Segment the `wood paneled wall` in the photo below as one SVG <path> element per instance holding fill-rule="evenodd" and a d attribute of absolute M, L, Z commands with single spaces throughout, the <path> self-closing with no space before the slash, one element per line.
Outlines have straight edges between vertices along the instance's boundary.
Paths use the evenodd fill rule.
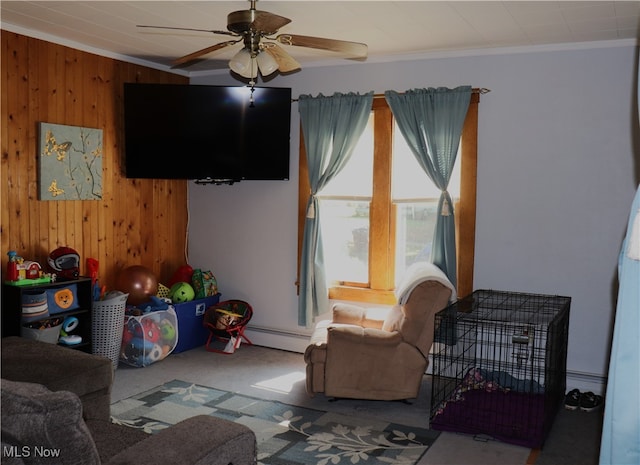
<path fill-rule="evenodd" d="M 186 263 L 187 222 L 188 216 L 187 181 L 126 179 L 123 174 L 123 82 L 189 83 L 185 77 L 107 58 L 2 30 L 1 35 L 1 125 L 0 138 L 2 156 L 0 178 L 2 276 L 6 273 L 7 251 L 13 250 L 26 259 L 38 261 L 45 269 L 47 255 L 58 246 L 68 246 L 77 250 L 81 258 L 81 273 L 86 274 L 86 259 L 90 257 L 99 260 L 99 276 L 101 283 L 112 289 L 118 272 L 126 266 L 140 264 L 153 270 L 160 282 L 167 282 L 177 267 Z M 103 129 L 103 199 L 98 201 L 38 201 L 38 126 L 41 122 Z"/>

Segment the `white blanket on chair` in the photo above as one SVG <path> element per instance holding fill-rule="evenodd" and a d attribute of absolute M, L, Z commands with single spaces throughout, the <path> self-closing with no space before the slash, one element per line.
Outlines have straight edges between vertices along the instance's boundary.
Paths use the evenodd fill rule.
<path fill-rule="evenodd" d="M 456 291 L 453 285 L 441 269 L 432 263 L 426 262 L 417 262 L 408 267 L 401 281 L 397 287 L 395 293 L 399 304 L 405 304 L 414 288 L 424 281 L 429 280 L 436 281 L 451 289 L 452 293 L 450 301 L 457 300 Z"/>

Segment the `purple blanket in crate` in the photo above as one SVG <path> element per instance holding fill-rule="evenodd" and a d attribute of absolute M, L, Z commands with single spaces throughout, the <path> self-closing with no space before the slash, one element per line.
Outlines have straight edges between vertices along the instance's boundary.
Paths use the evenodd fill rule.
<path fill-rule="evenodd" d="M 544 423 L 544 394 L 533 392 L 520 392 L 501 385 L 495 381 L 488 381 L 481 370 L 473 368 L 467 375 L 448 401 L 444 402 L 438 409 L 431 422 L 431 428 L 439 430 L 473 434 L 485 434 L 501 441 L 526 447 L 537 448 L 543 445 L 546 434 Z"/>

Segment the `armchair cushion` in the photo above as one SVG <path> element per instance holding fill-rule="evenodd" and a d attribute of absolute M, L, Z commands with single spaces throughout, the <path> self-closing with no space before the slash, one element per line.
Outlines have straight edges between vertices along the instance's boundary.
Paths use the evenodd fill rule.
<path fill-rule="evenodd" d="M 332 308 L 332 323 L 348 324 L 355 325 L 367 328 L 381 328 L 384 320 L 388 311 L 388 308 L 366 308 L 356 305 L 345 303 L 336 303 Z"/>
<path fill-rule="evenodd" d="M 363 327 L 354 325 L 331 325 L 328 327 L 327 344 L 331 345 L 333 350 L 348 350 L 352 349 L 352 344 L 360 344 L 358 345 L 371 344 L 377 346 L 395 346 L 404 341 L 399 332 L 391 332 L 380 329 Z"/>
<path fill-rule="evenodd" d="M 3 378 L 1 388 L 2 414 L 2 445 L 8 445 L 32 465 L 52 463 L 52 457 L 57 457 L 55 463 L 62 465 L 99 465 L 100 461 L 97 450 L 90 433 L 82 417 L 82 404 L 77 395 L 67 391 L 59 391 L 53 392 L 40 384 L 12 381 Z"/>

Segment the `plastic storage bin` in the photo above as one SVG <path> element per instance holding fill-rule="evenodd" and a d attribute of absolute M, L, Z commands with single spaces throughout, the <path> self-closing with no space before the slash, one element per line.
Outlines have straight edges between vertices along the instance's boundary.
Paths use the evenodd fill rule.
<path fill-rule="evenodd" d="M 172 353 L 178 353 L 198 347 L 202 346 L 206 343 L 209 331 L 203 324 L 204 315 L 207 308 L 218 303 L 221 295 L 220 292 L 216 295 L 180 304 L 172 304 L 177 316 L 179 336 L 177 344 Z"/>

